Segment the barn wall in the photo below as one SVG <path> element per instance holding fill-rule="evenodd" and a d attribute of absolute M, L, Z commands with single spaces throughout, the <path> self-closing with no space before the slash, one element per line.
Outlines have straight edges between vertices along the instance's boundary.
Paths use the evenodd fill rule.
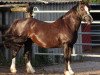
<path fill-rule="evenodd" d="M 39 11 L 48 10 L 48 11 L 52 10 L 56 11 L 57 10 L 61 11 L 59 10 L 67 10 L 73 8 L 71 7 L 75 5 L 75 3 L 67 3 L 65 4 L 52 4 L 42 5 L 38 5 L 36 4 L 33 6 L 37 7 Z M 63 15 L 65 13 L 38 13 L 35 15 L 35 19 L 36 18 L 43 21 L 54 21 Z"/>
<path fill-rule="evenodd" d="M 5 25 L 11 25 L 13 21 L 14 23 L 14 20 L 24 18 L 24 13 L 18 12 L 6 12 L 5 15 Z"/>

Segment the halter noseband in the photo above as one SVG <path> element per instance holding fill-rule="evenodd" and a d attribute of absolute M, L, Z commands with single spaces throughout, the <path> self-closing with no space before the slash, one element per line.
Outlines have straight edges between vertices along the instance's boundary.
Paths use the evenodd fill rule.
<path fill-rule="evenodd" d="M 80 6 L 77 6 L 77 12 L 80 16 L 81 19 L 85 19 L 86 16 L 87 18 L 87 14 L 86 14 L 82 16 L 80 13 Z"/>

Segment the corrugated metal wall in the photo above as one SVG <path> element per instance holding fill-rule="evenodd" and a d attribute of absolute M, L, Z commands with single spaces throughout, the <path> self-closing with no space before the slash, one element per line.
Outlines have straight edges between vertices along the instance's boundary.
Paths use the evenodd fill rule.
<path fill-rule="evenodd" d="M 20 12 L 5 12 L 5 22 L 6 20 L 5 25 L 11 25 L 12 23 L 13 21 L 14 23 L 14 20 L 22 18 L 24 18 L 24 14 Z"/>
<path fill-rule="evenodd" d="M 60 10 L 58 11 L 62 10 L 60 11 L 65 10 L 67 10 L 71 8 L 72 8 L 73 5 L 75 5 L 75 3 L 65 3 L 67 4 L 63 3 L 64 4 L 53 4 L 41 5 L 37 4 L 39 5 L 33 5 L 38 8 L 39 11 L 46 11 L 55 10 L 53 11 Z M 53 21 L 57 19 L 63 15 L 65 13 L 37 13 L 35 17 L 36 18 L 43 21 Z"/>

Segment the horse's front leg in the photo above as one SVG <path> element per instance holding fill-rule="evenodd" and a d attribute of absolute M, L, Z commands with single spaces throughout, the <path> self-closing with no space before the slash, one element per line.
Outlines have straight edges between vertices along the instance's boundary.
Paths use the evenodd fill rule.
<path fill-rule="evenodd" d="M 30 58 L 30 54 L 28 50 L 27 53 L 25 50 L 25 56 L 26 68 L 27 73 L 34 73 L 35 71 L 31 64 Z"/>
<path fill-rule="evenodd" d="M 12 61 L 10 68 L 10 70 L 12 73 L 16 73 L 17 72 L 16 67 L 16 59 L 17 51 L 15 50 L 13 50 L 12 55 L 13 53 L 12 58 L 13 56 Z"/>
<path fill-rule="evenodd" d="M 71 53 L 72 49 L 71 51 L 72 48 L 68 46 L 69 45 L 65 43 L 64 46 L 64 53 L 65 65 L 65 69 L 64 74 L 67 75 L 73 75 L 74 73 L 72 70 L 70 63 L 71 61 Z"/>
<path fill-rule="evenodd" d="M 24 48 L 24 53 L 26 65 L 26 69 L 27 73 L 34 73 L 35 71 L 31 64 L 31 60 L 30 62 L 31 58 L 32 50 L 32 42 L 29 40 L 25 42 L 25 48 L 24 46 L 25 50 Z"/>
<path fill-rule="evenodd" d="M 16 57 L 20 49 L 23 45 L 23 44 L 14 43 L 10 45 L 13 45 L 11 46 L 12 54 L 12 62 L 10 67 L 10 71 L 13 73 L 16 73 L 17 72 L 16 67 Z"/>

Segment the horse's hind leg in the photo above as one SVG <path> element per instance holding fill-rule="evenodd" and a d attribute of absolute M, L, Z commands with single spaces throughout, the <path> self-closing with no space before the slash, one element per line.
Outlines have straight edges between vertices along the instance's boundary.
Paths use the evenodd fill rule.
<path fill-rule="evenodd" d="M 31 64 L 31 60 L 30 62 L 31 58 L 32 50 L 32 42 L 29 38 L 25 43 L 25 45 L 24 49 L 25 47 L 24 52 L 25 57 L 26 67 L 27 73 L 34 73 L 35 71 Z"/>
<path fill-rule="evenodd" d="M 12 52 L 12 62 L 10 67 L 10 71 L 13 73 L 16 73 L 17 72 L 16 67 L 16 56 L 22 46 L 23 45 L 15 44 L 16 43 L 12 44 L 11 48 Z"/>

